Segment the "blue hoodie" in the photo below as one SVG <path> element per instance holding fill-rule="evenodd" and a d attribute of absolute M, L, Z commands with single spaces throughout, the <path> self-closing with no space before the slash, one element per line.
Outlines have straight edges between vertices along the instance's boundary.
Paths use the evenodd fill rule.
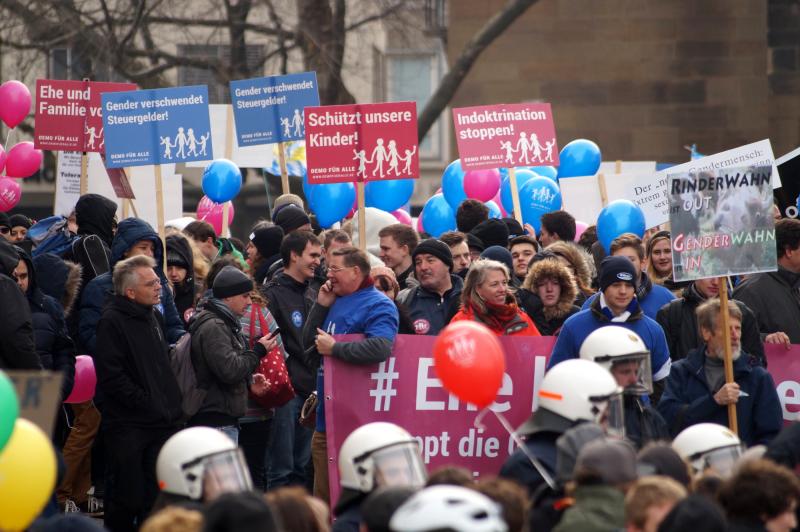
<path fill-rule="evenodd" d="M 92 279 L 84 290 L 80 301 L 79 336 L 80 343 L 90 355 L 95 355 L 96 329 L 106 303 L 113 294 L 112 271 L 117 262 L 123 260 L 123 256 L 137 241 L 148 240 L 154 243 L 154 259 L 158 265 L 155 270 L 162 282 L 161 303 L 155 307 L 163 314 L 166 339 L 170 344 L 175 343 L 185 332 L 176 308 L 172 294 L 168 287 L 166 278 L 162 270 L 163 260 L 163 245 L 157 234 L 147 222 L 136 218 L 127 218 L 119 223 L 111 248 L 111 271 Z"/>

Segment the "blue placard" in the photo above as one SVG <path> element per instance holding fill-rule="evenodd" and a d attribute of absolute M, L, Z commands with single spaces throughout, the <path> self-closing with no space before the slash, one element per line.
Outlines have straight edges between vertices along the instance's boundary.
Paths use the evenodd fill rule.
<path fill-rule="evenodd" d="M 303 108 L 319 105 L 318 87 L 315 72 L 302 73 L 234 81 L 229 84 L 239 147 L 300 140 L 304 140 L 305 134 Z"/>
<path fill-rule="evenodd" d="M 102 108 L 107 168 L 212 160 L 213 156 L 207 85 L 110 93 L 102 93 Z"/>

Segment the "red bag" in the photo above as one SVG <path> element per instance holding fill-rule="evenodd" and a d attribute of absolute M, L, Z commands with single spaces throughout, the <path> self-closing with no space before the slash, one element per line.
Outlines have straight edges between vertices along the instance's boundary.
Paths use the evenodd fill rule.
<path fill-rule="evenodd" d="M 295 392 L 291 383 L 281 347 L 277 346 L 262 358 L 255 372 L 262 374 L 270 385 L 269 389 L 262 395 L 251 394 L 252 398 L 263 408 L 276 408 L 284 405 L 295 397 Z M 250 318 L 250 334 L 249 339 L 251 348 L 256 344 L 256 319 L 258 319 L 260 332 L 259 337 L 269 334 L 269 329 L 260 307 L 252 304 Z"/>

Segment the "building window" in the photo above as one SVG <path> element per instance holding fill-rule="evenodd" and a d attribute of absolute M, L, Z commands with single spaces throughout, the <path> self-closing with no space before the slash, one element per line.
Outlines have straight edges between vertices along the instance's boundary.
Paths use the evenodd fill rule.
<path fill-rule="evenodd" d="M 444 61 L 441 55 L 433 52 L 388 52 L 383 54 L 383 100 L 391 102 L 402 101 L 415 101 L 417 105 L 417 112 L 420 113 L 435 90 L 443 74 Z M 445 157 L 445 129 L 440 118 L 427 133 L 419 147 L 420 161 L 442 161 Z"/>
<path fill-rule="evenodd" d="M 209 102 L 213 104 L 230 103 L 229 85 L 218 80 L 211 69 L 182 66 L 178 68 L 178 86 L 207 85 L 209 94 Z M 218 60 L 225 65 L 230 59 L 230 45 L 178 45 L 178 54 L 184 57 L 212 60 Z M 264 47 L 260 45 L 246 45 L 246 51 L 247 63 L 251 73 L 251 77 L 263 76 L 264 66 L 263 68 Z"/>
<path fill-rule="evenodd" d="M 60 47 L 51 50 L 49 56 L 48 79 L 77 80 L 90 79 L 94 81 L 119 82 L 126 82 L 127 80 L 101 59 L 88 57 L 75 48 Z"/>

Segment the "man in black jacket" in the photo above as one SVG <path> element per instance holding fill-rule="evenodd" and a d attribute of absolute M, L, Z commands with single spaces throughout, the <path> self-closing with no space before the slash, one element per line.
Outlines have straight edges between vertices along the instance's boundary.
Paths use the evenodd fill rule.
<path fill-rule="evenodd" d="M 165 441 L 177 430 L 181 414 L 181 397 L 176 380 L 171 369 L 161 314 L 153 309 L 161 298 L 161 282 L 154 270 L 156 263 L 151 257 L 135 256 L 115 264 L 113 275 L 115 295 L 106 307 L 98 324 L 97 339 L 97 352 L 103 354 L 95 358 L 99 389 L 104 393 L 103 423 L 106 427 L 106 447 L 109 451 L 107 458 L 105 504 L 105 526 L 113 532 L 137 530 L 147 515 L 157 495 L 155 468 L 158 452 Z"/>
<path fill-rule="evenodd" d="M 307 481 L 305 471 L 311 457 L 311 439 L 313 431 L 299 424 L 300 409 L 309 395 L 316 387 L 316 367 L 309 367 L 303 354 L 302 330 L 314 301 L 309 282 L 314 279 L 315 271 L 320 265 L 322 249 L 318 238 L 309 231 L 293 231 L 284 238 L 280 250 L 283 264 L 288 265 L 268 283 L 263 290 L 267 305 L 281 330 L 281 335 L 288 358 L 286 362 L 291 381 L 297 397 L 275 411 L 267 456 L 268 468 L 268 489 L 293 484 L 303 484 Z"/>
<path fill-rule="evenodd" d="M 0 239 L 0 369 L 40 369 L 41 365 L 35 349 L 31 314 L 25 296 L 13 278 L 14 272 L 20 260 L 17 250 L 5 239 Z"/>
<path fill-rule="evenodd" d="M 698 327 L 695 313 L 698 306 L 709 298 L 716 298 L 719 294 L 719 278 L 698 279 L 684 289 L 681 297 L 663 306 L 657 313 L 656 320 L 663 328 L 668 344 L 670 356 L 674 362 L 685 358 L 689 352 L 704 345 Z M 752 311 L 741 301 L 732 300 L 738 306 L 742 313 L 742 330 L 741 342 L 743 350 L 751 356 L 754 362 L 766 367 L 767 363 L 756 318 Z"/>

